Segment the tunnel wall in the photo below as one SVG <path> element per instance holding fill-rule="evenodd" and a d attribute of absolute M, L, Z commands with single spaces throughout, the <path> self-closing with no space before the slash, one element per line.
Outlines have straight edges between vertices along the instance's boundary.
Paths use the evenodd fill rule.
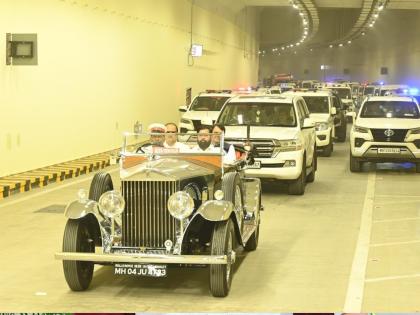
<path fill-rule="evenodd" d="M 188 65 L 188 54 L 190 43 L 191 2 L 186 0 L 36 0 L 0 1 L 0 26 L 2 37 L 0 48 L 0 176 L 16 173 L 57 163 L 116 148 L 122 144 L 122 132 L 133 130 L 134 122 L 139 121 L 146 128 L 149 123 L 175 121 L 179 120 L 178 106 L 185 104 L 186 89 L 191 87 L 193 95 L 205 89 L 229 88 L 252 84 L 257 81 L 258 61 L 258 16 L 255 10 L 249 9 L 222 15 L 217 13 L 217 8 L 198 6 L 193 6 L 193 42 L 204 45 L 204 56 L 194 59 L 194 66 Z M 38 66 L 6 66 L 6 33 L 36 33 L 38 38 Z"/>

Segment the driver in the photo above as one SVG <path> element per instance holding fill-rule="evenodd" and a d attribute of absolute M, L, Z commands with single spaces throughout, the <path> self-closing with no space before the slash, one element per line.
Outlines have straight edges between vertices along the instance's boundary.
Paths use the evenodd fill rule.
<path fill-rule="evenodd" d="M 160 123 L 154 123 L 150 125 L 149 124 L 148 130 L 150 134 L 150 144 L 153 146 L 163 147 L 163 146 L 165 139 L 164 133 L 166 132 L 166 126 Z M 158 135 L 161 133 L 163 135 Z"/>

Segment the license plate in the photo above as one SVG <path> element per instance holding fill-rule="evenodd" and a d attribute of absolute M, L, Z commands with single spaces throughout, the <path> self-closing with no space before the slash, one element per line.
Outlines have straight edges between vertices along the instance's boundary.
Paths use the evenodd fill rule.
<path fill-rule="evenodd" d="M 400 148 L 378 148 L 378 153 L 393 154 L 399 154 L 400 152 Z"/>
<path fill-rule="evenodd" d="M 254 161 L 254 164 L 248 165 L 248 168 L 251 169 L 260 169 L 261 167 L 261 162 L 259 161 Z"/>
<path fill-rule="evenodd" d="M 167 265 L 145 264 L 136 264 L 120 263 L 114 265 L 114 275 L 132 275 L 136 276 L 157 277 L 167 277 Z"/>

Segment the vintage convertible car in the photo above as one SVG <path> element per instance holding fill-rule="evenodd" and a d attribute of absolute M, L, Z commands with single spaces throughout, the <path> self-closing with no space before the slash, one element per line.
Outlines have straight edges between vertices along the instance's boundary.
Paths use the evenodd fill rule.
<path fill-rule="evenodd" d="M 82 190 L 78 192 L 78 200 L 72 202 L 66 207 L 65 215 L 68 219 L 64 233 L 62 252 L 55 254 L 56 258 L 62 260 L 65 278 L 71 290 L 80 291 L 89 288 L 93 275 L 94 265 L 114 265 L 114 275 L 163 277 L 168 275 L 168 265 L 209 267 L 210 292 L 217 297 L 226 297 L 231 287 L 232 275 L 237 251 L 241 246 L 248 251 L 256 250 L 258 243 L 261 202 L 261 185 L 259 179 L 245 177 L 244 172 L 247 162 L 243 159 L 224 163 L 223 138 L 219 148 L 203 151 L 192 148 L 193 143 L 188 143 L 180 149 L 166 148 L 146 139 L 150 135 L 140 134 L 125 134 L 124 145 L 121 152 L 120 167 L 121 186 L 116 191 L 110 175 L 103 172 L 96 174 L 91 183 L 89 192 Z"/>

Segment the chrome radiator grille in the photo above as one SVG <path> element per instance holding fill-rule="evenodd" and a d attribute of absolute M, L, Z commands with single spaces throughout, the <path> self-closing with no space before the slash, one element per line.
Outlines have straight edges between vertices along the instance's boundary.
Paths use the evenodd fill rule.
<path fill-rule="evenodd" d="M 123 232 L 122 245 L 129 247 L 164 248 L 164 242 L 168 239 L 175 240 L 175 220 L 169 213 L 167 209 L 167 201 L 170 195 L 179 189 L 179 183 L 174 181 L 122 181 L 122 193 L 126 202 L 126 208 L 122 215 L 122 228 Z"/>

